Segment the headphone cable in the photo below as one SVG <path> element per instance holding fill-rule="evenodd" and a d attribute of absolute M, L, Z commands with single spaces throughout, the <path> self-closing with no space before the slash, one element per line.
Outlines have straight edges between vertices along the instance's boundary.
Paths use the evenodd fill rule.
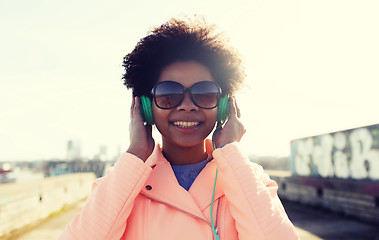
<path fill-rule="evenodd" d="M 218 169 L 216 168 L 215 180 L 214 183 L 212 195 L 211 202 L 210 211 L 210 215 L 212 228 L 215 238 L 215 240 L 219 240 L 218 229 L 215 227 L 213 219 L 213 206 L 215 194 L 215 191 L 218 174 Z M 212 135 L 212 145 L 214 150 L 216 149 L 214 139 L 214 133 L 223 126 L 224 122 L 223 121 L 215 130 Z"/>

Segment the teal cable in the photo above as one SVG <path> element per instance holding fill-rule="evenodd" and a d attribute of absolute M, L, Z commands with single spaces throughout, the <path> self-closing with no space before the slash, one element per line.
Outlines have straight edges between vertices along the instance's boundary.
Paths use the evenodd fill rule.
<path fill-rule="evenodd" d="M 213 217 L 213 204 L 215 193 L 216 184 L 218 172 L 218 169 L 216 168 L 215 182 L 214 183 L 212 197 L 211 202 L 210 213 L 211 211 L 210 217 L 211 215 L 211 222 L 212 228 L 215 238 L 215 240 L 219 240 L 219 237 L 214 224 Z"/>
<path fill-rule="evenodd" d="M 215 195 L 215 191 L 217 179 L 218 174 L 218 170 L 216 167 L 216 172 L 214 184 L 213 189 L 211 201 L 210 214 L 212 228 L 215 238 L 215 240 L 219 240 L 219 237 L 216 229 L 214 224 L 213 217 L 213 204 Z M 216 149 L 214 139 L 214 133 L 223 126 L 224 123 L 221 124 L 221 125 L 216 128 L 212 136 L 212 145 L 214 150 Z"/>
<path fill-rule="evenodd" d="M 221 128 L 224 124 L 223 122 L 222 124 L 215 129 L 212 135 L 212 144 L 214 151 L 216 148 L 214 140 L 214 135 L 217 130 Z"/>

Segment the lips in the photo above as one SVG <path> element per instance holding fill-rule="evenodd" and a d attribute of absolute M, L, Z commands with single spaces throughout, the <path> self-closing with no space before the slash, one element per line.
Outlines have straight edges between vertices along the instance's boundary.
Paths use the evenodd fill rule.
<path fill-rule="evenodd" d="M 174 125 L 179 127 L 182 128 L 189 128 L 194 127 L 200 125 L 200 122 L 196 121 L 174 121 L 173 123 Z"/>

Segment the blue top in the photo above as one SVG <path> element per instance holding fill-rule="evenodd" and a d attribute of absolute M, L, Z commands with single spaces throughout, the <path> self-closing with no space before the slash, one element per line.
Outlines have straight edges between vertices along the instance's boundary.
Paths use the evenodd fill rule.
<path fill-rule="evenodd" d="M 184 165 L 171 165 L 178 182 L 180 186 L 181 186 L 188 191 L 194 181 L 198 175 L 206 165 L 206 164 L 212 160 L 212 158 L 199 162 L 199 163 Z"/>

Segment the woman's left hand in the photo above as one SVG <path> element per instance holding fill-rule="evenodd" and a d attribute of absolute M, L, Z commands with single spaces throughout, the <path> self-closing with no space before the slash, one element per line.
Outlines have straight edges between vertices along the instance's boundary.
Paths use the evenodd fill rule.
<path fill-rule="evenodd" d="M 224 126 L 216 130 L 213 136 L 216 148 L 232 142 L 239 142 L 244 134 L 245 134 L 246 130 L 243 125 L 239 118 L 240 118 L 240 110 L 237 105 L 234 97 L 232 97 L 230 103 L 230 114 L 228 119 Z M 218 122 L 217 127 L 218 127 L 222 124 Z"/>

